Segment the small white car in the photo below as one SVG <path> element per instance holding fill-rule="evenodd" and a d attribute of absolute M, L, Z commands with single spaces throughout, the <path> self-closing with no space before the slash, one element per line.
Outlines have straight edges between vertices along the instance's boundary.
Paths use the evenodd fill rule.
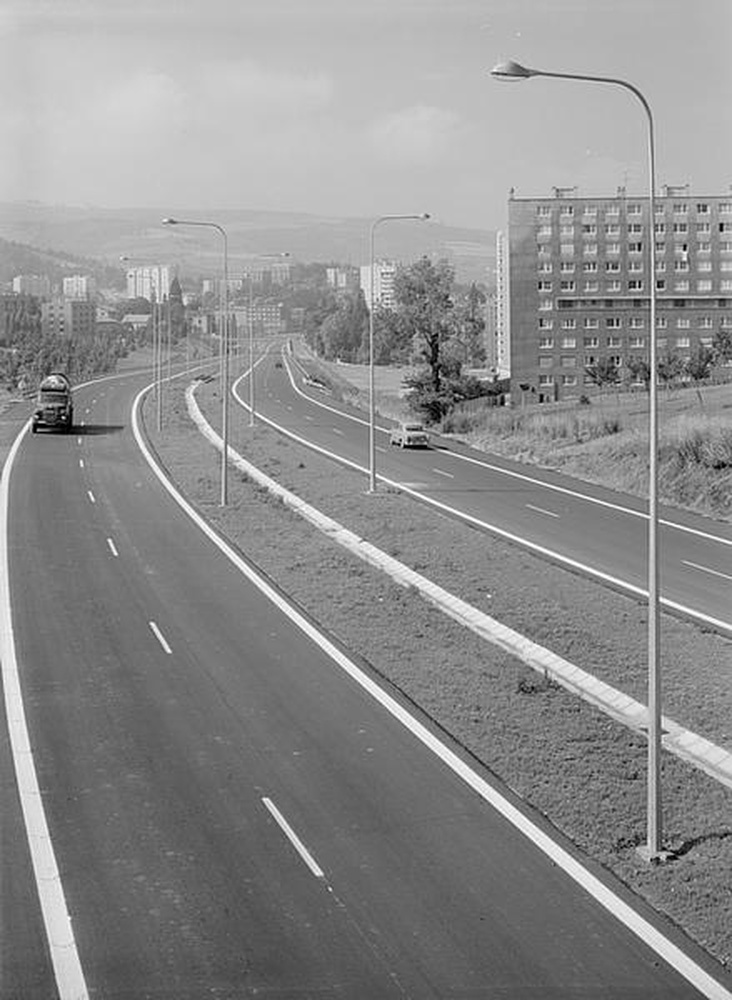
<path fill-rule="evenodd" d="M 414 422 L 402 422 L 390 431 L 390 445 L 397 445 L 402 448 L 409 447 L 429 447 L 429 435 L 422 423 Z"/>

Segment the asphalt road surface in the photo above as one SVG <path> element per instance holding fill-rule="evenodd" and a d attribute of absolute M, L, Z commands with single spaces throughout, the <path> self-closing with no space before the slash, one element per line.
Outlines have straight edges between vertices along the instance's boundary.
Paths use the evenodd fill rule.
<path fill-rule="evenodd" d="M 510 460 L 482 453 L 438 438 L 428 450 L 390 448 L 387 424 L 377 419 L 376 460 L 378 479 L 401 486 L 433 505 L 599 579 L 643 597 L 647 587 L 647 506 L 643 500 Z M 663 606 L 732 636 L 732 525 L 670 508 L 661 508 L 659 515 L 659 556 Z M 308 443 L 368 472 L 368 417 L 334 402 L 328 395 L 304 383 L 298 365 L 289 360 L 284 364 L 274 349 L 262 357 L 257 368 L 256 413 Z M 249 403 L 248 377 L 235 382 L 235 393 L 243 406 Z"/>
<path fill-rule="evenodd" d="M 0 996 L 5 1000 L 97 997 L 106 1000 L 271 997 L 326 998 L 636 998 L 665 1000 L 730 994 L 705 977 L 719 968 L 645 908 L 632 904 L 648 923 L 636 932 L 615 915 L 624 909 L 614 895 L 606 906 L 534 842 L 542 821 L 522 832 L 422 738 L 365 689 L 237 568 L 164 490 L 144 460 L 131 431 L 130 406 L 141 379 L 128 376 L 77 390 L 76 412 L 85 425 L 72 435 L 26 435 L 17 452 L 9 480 L 7 560 L 17 667 L 37 779 L 59 879 L 48 878 L 44 844 L 26 836 L 6 725 L 0 743 L 2 802 L 0 881 Z M 656 931 L 682 956 L 673 966 L 658 951 Z M 478 783 L 492 780 L 464 761 Z M 64 905 L 73 937 L 64 939 Z M 630 901 L 597 871 L 594 876 Z M 27 773 L 27 754 L 14 767 Z"/>

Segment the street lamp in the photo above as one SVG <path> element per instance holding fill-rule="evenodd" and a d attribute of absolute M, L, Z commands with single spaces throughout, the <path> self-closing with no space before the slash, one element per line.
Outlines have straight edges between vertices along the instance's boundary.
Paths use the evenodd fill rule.
<path fill-rule="evenodd" d="M 162 392 L 162 339 L 160 333 L 160 314 L 158 309 L 157 296 L 159 281 L 153 282 L 151 275 L 150 280 L 150 290 L 153 356 L 152 361 L 152 376 L 154 388 L 154 396 L 157 419 L 157 429 L 159 433 L 162 428 L 163 409 Z M 120 261 L 127 263 L 134 263 L 150 265 L 150 261 L 126 255 L 120 255 Z M 170 360 L 170 344 L 168 344 L 169 352 L 169 362 Z"/>
<path fill-rule="evenodd" d="M 396 220 L 428 220 L 430 216 L 429 212 L 419 214 L 391 214 L 378 217 L 371 223 L 370 234 L 369 327 L 369 493 L 375 493 L 377 488 L 376 475 L 375 424 L 375 387 L 374 354 L 374 275 L 375 268 L 374 249 L 374 240 L 376 227 L 387 221 Z"/>
<path fill-rule="evenodd" d="M 221 304 L 222 320 L 220 336 L 221 389 L 222 395 L 222 440 L 223 444 L 221 466 L 221 493 L 220 506 L 226 506 L 227 501 L 228 415 L 228 357 L 229 335 L 228 284 L 228 240 L 226 230 L 220 225 L 210 221 L 189 220 L 167 217 L 162 220 L 164 225 L 174 226 L 179 225 L 212 228 L 218 231 L 223 239 L 223 282 L 221 294 Z"/>
<path fill-rule="evenodd" d="M 647 842 L 638 850 L 647 860 L 656 862 L 665 860 L 669 854 L 662 849 L 662 804 L 660 774 L 662 701 L 659 653 L 660 613 L 658 542 L 658 443 L 656 295 L 655 212 L 655 156 L 653 116 L 648 102 L 640 90 L 630 83 L 618 78 L 544 71 L 528 68 L 514 61 L 506 61 L 495 66 L 490 74 L 500 80 L 517 81 L 537 76 L 609 84 L 621 87 L 631 92 L 641 104 L 646 116 L 648 132 L 649 233 L 650 267 L 650 329 L 649 348 L 650 376 L 649 397 L 649 504 L 648 527 L 648 743 L 647 812 Z"/>
<path fill-rule="evenodd" d="M 251 428 L 255 423 L 255 387 L 254 354 L 253 283 L 253 275 L 249 274 L 248 315 L 249 365 L 249 409 L 250 415 L 249 424 Z M 273 254 L 257 254 L 255 258 L 260 260 L 277 258 L 279 259 L 291 257 L 290 252 L 282 252 Z"/>

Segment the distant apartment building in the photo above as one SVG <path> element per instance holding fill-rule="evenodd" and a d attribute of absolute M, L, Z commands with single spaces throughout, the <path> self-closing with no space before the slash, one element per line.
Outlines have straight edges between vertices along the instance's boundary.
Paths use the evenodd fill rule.
<path fill-rule="evenodd" d="M 55 299 L 41 304 L 41 321 L 43 333 L 50 336 L 71 336 L 78 337 L 93 336 L 96 329 L 96 307 L 94 302 L 86 299 Z"/>
<path fill-rule="evenodd" d="M 505 234 L 499 231 L 496 235 L 496 285 L 495 292 L 488 296 L 486 307 L 486 366 L 500 377 L 505 378 L 510 375 L 510 360 L 508 276 L 508 264 L 507 245 Z"/>
<path fill-rule="evenodd" d="M 538 402 L 579 395 L 592 389 L 593 381 L 588 373 L 602 358 L 611 358 L 623 376 L 629 357 L 649 357 L 650 287 L 654 281 L 657 301 L 657 346 L 659 357 L 669 351 L 686 360 L 700 345 L 710 346 L 719 329 L 732 329 L 732 195 L 692 195 L 686 187 L 664 187 L 656 199 L 654 217 L 651 221 L 648 197 L 630 197 L 621 187 L 614 198 L 577 197 L 576 188 L 555 188 L 552 198 L 509 198 L 508 299 L 510 322 L 510 361 L 512 384 Z M 655 241 L 656 270 L 650 275 L 650 239 Z"/>
<path fill-rule="evenodd" d="M 168 296 L 170 289 L 170 268 L 166 265 L 135 266 L 130 268 L 126 272 L 127 284 L 127 298 L 144 298 L 151 302 L 154 298 L 158 303 Z"/>
<path fill-rule="evenodd" d="M 50 296 L 51 292 L 51 282 L 49 278 L 45 276 L 31 275 L 20 275 L 13 278 L 12 285 L 13 292 L 17 294 L 22 294 L 31 295 L 40 298 L 46 298 Z"/>
<path fill-rule="evenodd" d="M 73 275 L 63 279 L 63 294 L 65 298 L 76 299 L 92 299 L 96 294 L 96 281 L 94 277 L 87 275 Z"/>
<path fill-rule="evenodd" d="M 354 267 L 333 266 L 326 268 L 326 280 L 329 288 L 333 289 L 339 293 L 347 293 L 352 291 L 359 287 L 359 273 L 358 269 Z"/>
<path fill-rule="evenodd" d="M 255 333 L 264 332 L 270 334 L 285 333 L 286 325 L 282 303 L 270 301 L 255 301 L 250 308 L 248 304 L 234 308 L 232 312 L 235 318 L 237 329 L 246 336 L 249 330 L 250 322 L 253 323 Z"/>
<path fill-rule="evenodd" d="M 398 265 L 395 261 L 374 261 L 373 272 L 370 265 L 364 265 L 360 267 L 360 285 L 367 304 L 370 308 L 372 289 L 373 285 L 373 299 L 375 306 L 380 306 L 387 309 L 392 309 L 395 303 L 394 296 L 394 281 Z"/>
<path fill-rule="evenodd" d="M 242 271 L 241 285 L 245 287 L 250 283 L 269 285 L 284 285 L 289 282 L 291 274 L 291 264 L 285 260 L 261 260 L 245 265 Z"/>

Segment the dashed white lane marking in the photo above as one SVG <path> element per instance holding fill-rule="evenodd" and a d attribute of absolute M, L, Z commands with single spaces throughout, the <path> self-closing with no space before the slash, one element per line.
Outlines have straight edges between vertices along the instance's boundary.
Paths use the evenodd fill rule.
<path fill-rule="evenodd" d="M 532 510 L 551 517 L 558 518 L 561 516 L 554 512 L 548 510 L 541 507 L 526 503 L 525 506 Z"/>
<path fill-rule="evenodd" d="M 172 650 L 156 623 L 150 620 L 149 625 L 155 636 L 163 649 L 168 655 L 172 655 Z"/>
<path fill-rule="evenodd" d="M 118 557 L 119 554 L 114 542 L 113 539 L 108 537 L 107 542 L 108 546 L 114 557 Z"/>
<path fill-rule="evenodd" d="M 732 580 L 732 575 L 686 560 L 682 560 L 683 564 L 692 568 L 729 580 Z"/>
<path fill-rule="evenodd" d="M 338 435 L 343 436 L 344 436 L 344 432 L 341 430 L 337 428 L 332 428 L 333 432 Z"/>
<path fill-rule="evenodd" d="M 310 853 L 271 799 L 263 797 L 262 801 L 290 842 L 312 873 L 317 878 L 324 878 L 324 873 Z"/>
<path fill-rule="evenodd" d="M 77 444 L 80 445 L 82 444 L 82 439 L 81 437 L 77 437 Z"/>
<path fill-rule="evenodd" d="M 92 491 L 91 490 L 87 490 L 87 495 L 91 503 L 96 503 L 96 500 L 94 495 Z"/>
<path fill-rule="evenodd" d="M 454 474 L 449 473 L 437 468 L 433 468 L 433 472 L 446 478 L 454 479 L 455 478 Z"/>
<path fill-rule="evenodd" d="M 79 464 L 80 468 L 84 468 L 84 459 L 79 459 Z"/>
<path fill-rule="evenodd" d="M 384 448 L 380 446 L 375 446 L 375 450 L 380 453 L 385 454 L 387 453 L 387 449 Z"/>

